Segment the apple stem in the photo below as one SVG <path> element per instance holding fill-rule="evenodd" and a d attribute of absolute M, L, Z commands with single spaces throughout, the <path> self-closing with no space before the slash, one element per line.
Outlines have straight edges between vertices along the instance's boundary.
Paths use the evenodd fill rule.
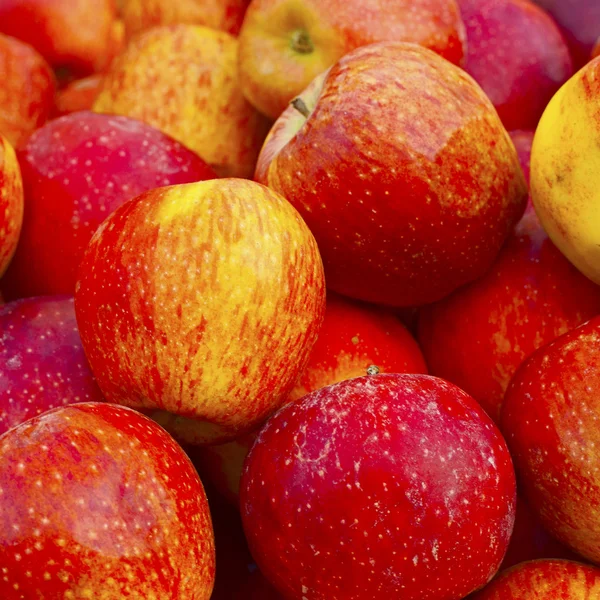
<path fill-rule="evenodd" d="M 304 30 L 295 30 L 292 34 L 290 45 L 291 45 L 292 50 L 301 54 L 309 54 L 314 51 L 314 47 L 310 37 L 308 33 Z"/>
<path fill-rule="evenodd" d="M 300 113 L 306 118 L 310 117 L 310 112 L 304 101 L 300 97 L 296 97 L 295 99 L 291 101 L 291 105 Z"/>
<path fill-rule="evenodd" d="M 371 365 L 367 368 L 366 372 L 368 376 L 371 376 L 376 375 L 380 373 L 380 370 L 378 366 L 374 365 Z"/>

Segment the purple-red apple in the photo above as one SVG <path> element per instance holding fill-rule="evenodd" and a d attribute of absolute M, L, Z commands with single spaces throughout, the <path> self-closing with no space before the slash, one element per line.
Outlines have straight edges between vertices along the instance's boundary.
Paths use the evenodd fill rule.
<path fill-rule="evenodd" d="M 464 68 L 481 86 L 491 100 L 507 129 L 534 129 L 546 105 L 557 90 L 573 74 L 573 66 L 568 46 L 556 23 L 546 12 L 528 0 L 458 0 L 467 33 L 467 50 Z"/>
<path fill-rule="evenodd" d="M 106 399 L 148 411 L 181 439 L 190 443 L 225 442 L 255 428 L 284 403 L 308 360 L 322 322 L 325 305 L 325 286 L 322 262 L 314 238 L 296 210 L 281 196 L 256 182 L 240 179 L 220 179 L 179 185 L 148 191 L 117 209 L 99 228 L 89 244 L 81 265 L 75 298 L 77 320 L 87 358 Z"/>
<path fill-rule="evenodd" d="M 257 109 L 275 121 L 292 99 L 303 91 L 313 79 L 353 49 L 380 41 L 400 41 L 416 43 L 433 50 L 452 62 L 461 65 L 464 55 L 465 31 L 456 0 L 320 0 L 252 0 L 246 14 L 240 34 L 239 62 L 241 83 L 244 94 Z"/>
<path fill-rule="evenodd" d="M 0 133 L 0 278 L 4 274 L 15 252 L 21 230 L 23 218 L 24 198 L 22 179 L 20 168 L 15 152 L 9 141 Z"/>
<path fill-rule="evenodd" d="M 598 489 L 600 485 L 600 369 L 600 317 L 596 317 L 538 350 L 518 369 L 507 391 L 502 408 L 501 425 L 514 459 L 522 491 L 548 531 L 566 545 L 582 556 L 594 562 L 600 562 L 600 521 L 598 517 Z"/>
<path fill-rule="evenodd" d="M 179 600 L 209 600 L 213 586 L 215 569 L 214 540 L 209 509 L 202 483 L 185 453 L 160 426 L 133 410 L 105 403 L 91 402 L 53 409 L 6 432 L 0 439 L 0 594 L 3 600 L 20 600 L 24 598 L 99 599 L 132 599 L 171 598 Z"/>
<path fill-rule="evenodd" d="M 108 71 L 94 106 L 95 112 L 120 114 L 142 120 L 170 135 L 194 151 L 211 165 L 220 176 L 248 177 L 252 176 L 260 149 L 269 128 L 269 122 L 253 108 L 243 95 L 239 86 L 237 65 L 238 41 L 233 35 L 206 27 L 183 24 L 153 28 L 133 38 Z"/>
<path fill-rule="evenodd" d="M 516 495 L 515 478 L 509 452 L 499 430 L 473 399 L 451 383 L 426 375 L 380 374 L 351 379 L 320 389 L 282 408 L 264 426 L 246 461 L 241 484 L 240 499 L 243 522 L 251 551 L 264 575 L 288 600 L 300 600 L 304 598 L 358 600 L 388 598 L 458 600 L 487 583 L 496 572 L 505 553 L 514 523 Z"/>
<path fill-rule="evenodd" d="M 48 296 L 14 301 L 0 307 L 0 435 L 10 428 L 45 411 L 68 403 L 104 400 L 94 379 L 84 354 L 76 322 L 72 297 L 52 297 Z"/>
<path fill-rule="evenodd" d="M 8 299 L 34 295 L 73 294 L 79 264 L 90 238 L 102 221 L 116 208 L 144 191 L 166 185 L 191 182 L 217 177 L 209 166 L 194 153 L 158 130 L 141 122 L 124 117 L 83 112 L 73 114 L 51 121 L 32 135 L 18 154 L 25 192 L 25 214 L 19 243 L 12 264 L 1 286 Z"/>
<path fill-rule="evenodd" d="M 469 75 L 429 50 L 413 44 L 379 43 L 354 50 L 311 84 L 296 103 L 280 116 L 268 136 L 259 158 L 255 178 L 283 195 L 299 210 L 316 237 L 324 261 L 328 287 L 349 297 L 392 306 L 416 306 L 438 300 L 487 271 L 526 206 L 527 189 L 514 146 L 489 100 Z"/>

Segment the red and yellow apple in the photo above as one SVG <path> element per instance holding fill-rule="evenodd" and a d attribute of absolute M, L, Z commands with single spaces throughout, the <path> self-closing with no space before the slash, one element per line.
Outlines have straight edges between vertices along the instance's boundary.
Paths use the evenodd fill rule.
<path fill-rule="evenodd" d="M 0 278 L 4 274 L 14 254 L 18 241 L 22 225 L 24 203 L 22 177 L 18 161 L 14 149 L 6 138 L 0 132 Z"/>

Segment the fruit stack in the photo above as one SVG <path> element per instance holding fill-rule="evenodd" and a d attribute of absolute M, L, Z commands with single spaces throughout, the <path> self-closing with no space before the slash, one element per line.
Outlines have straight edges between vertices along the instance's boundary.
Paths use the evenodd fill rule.
<path fill-rule="evenodd" d="M 0 0 L 0 600 L 600 600 L 600 2 L 593 0 Z"/>

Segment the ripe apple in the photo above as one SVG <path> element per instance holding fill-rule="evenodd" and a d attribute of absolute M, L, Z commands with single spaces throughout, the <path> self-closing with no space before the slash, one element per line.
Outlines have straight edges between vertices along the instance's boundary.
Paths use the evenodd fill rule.
<path fill-rule="evenodd" d="M 133 410 L 104 403 L 84 403 L 54 409 L 17 426 L 0 437 L 0 596 L 5 600 L 20 600 L 24 598 L 107 599 L 176 598 L 180 600 L 209 600 L 212 591 L 215 570 L 213 533 L 208 505 L 202 484 L 187 456 L 169 435 L 155 423 Z"/>
<path fill-rule="evenodd" d="M 575 74 L 556 94 L 546 108 L 536 131 L 531 154 L 531 195 L 533 204 L 542 224 L 552 240 L 574 265 L 595 282 L 600 284 L 600 188 L 599 184 L 600 156 L 598 149 L 600 142 L 600 128 L 597 116 L 600 106 L 600 58 L 596 58 Z"/>
<path fill-rule="evenodd" d="M 595 600 L 600 597 L 600 569 L 593 566 L 572 561 L 547 559 L 524 562 L 501 574 L 483 590 L 471 596 L 468 600 L 507 600 L 511 599 L 544 600 Z"/>
<path fill-rule="evenodd" d="M 51 297 L 47 296 L 14 301 L 0 307 L 0 424 L 0 434 L 26 420 L 57 406 L 73 402 L 102 401 L 103 397 L 95 381 L 85 357 L 77 327 L 72 297 Z"/>
<path fill-rule="evenodd" d="M 70 113 L 91 110 L 101 88 L 103 80 L 103 74 L 94 74 L 83 78 L 74 80 L 58 92 L 55 99 L 54 116 L 63 116 Z"/>
<path fill-rule="evenodd" d="M 594 562 L 600 562 L 600 525 L 596 490 L 600 484 L 600 431 L 597 425 L 600 415 L 600 317 L 596 317 L 534 353 L 517 371 L 507 391 L 502 409 L 501 426 L 511 450 L 525 495 L 549 532 L 580 555 Z"/>
<path fill-rule="evenodd" d="M 530 178 L 530 167 L 531 149 L 535 132 L 530 130 L 514 130 L 509 133 L 518 155 L 520 165 L 522 169 L 527 184 L 529 184 Z"/>
<path fill-rule="evenodd" d="M 487 583 L 499 568 L 513 527 L 515 506 L 515 479 L 510 456 L 499 430 L 471 397 L 452 384 L 427 375 L 381 374 L 346 380 L 311 393 L 295 403 L 288 404 L 267 421 L 245 462 L 240 495 L 243 523 L 252 553 L 263 573 L 288 600 L 305 598 L 357 600 L 384 598 L 458 600 Z"/>
<path fill-rule="evenodd" d="M 44 123 L 49 117 L 54 103 L 55 83 L 54 75 L 50 67 L 43 57 L 30 46 L 13 37 L 0 34 L 0 101 L 0 132 L 6 137 L 13 147 L 18 147 L 33 131 Z"/>
<path fill-rule="evenodd" d="M 164 0 L 123 0 L 122 16 L 128 37 L 155 26 L 187 23 L 207 26 L 212 28 L 226 31 L 234 35 L 238 34 L 248 5 L 251 0 L 179 0 L 175 2 Z"/>
<path fill-rule="evenodd" d="M 13 148 L 7 139 L 0 132 L 0 278 L 3 275 L 14 254 L 21 230 L 23 217 L 23 207 L 24 203 L 22 178 L 19 165 Z"/>
<path fill-rule="evenodd" d="M 20 240 L 12 263 L 2 285 L 7 299 L 34 295 L 73 294 L 80 260 L 94 231 L 115 208 L 144 191 L 169 184 L 186 183 L 215 177 L 214 172 L 194 153 L 163 133 L 139 121 L 123 117 L 80 112 L 51 121 L 32 135 L 19 153 L 25 191 L 25 214 Z"/>
<path fill-rule="evenodd" d="M 598 56 L 600 56 L 600 37 L 599 37 L 592 51 L 591 57 L 592 59 Z"/>
<path fill-rule="evenodd" d="M 242 179 L 220 179 L 150 190 L 117 209 L 100 227 L 90 242 L 82 263 L 75 298 L 76 315 L 86 355 L 106 400 L 146 410 L 182 440 L 191 443 L 225 442 L 255 428 L 285 401 L 307 362 L 323 319 L 325 292 L 323 269 L 316 242 L 297 211 L 283 198 L 263 185 Z"/>
<path fill-rule="evenodd" d="M 381 373 L 427 373 L 427 368 L 418 344 L 394 314 L 383 308 L 364 305 L 328 292 L 324 320 L 317 340 L 311 352 L 307 366 L 289 396 L 287 401 L 295 401 L 312 391 L 343 380 L 364 375 L 370 365 L 375 365 Z M 256 430 L 227 443 L 195 448 L 191 452 L 192 459 L 204 480 L 210 480 L 224 497 L 235 506 L 239 506 L 239 485 L 244 461 L 260 430 Z"/>
<path fill-rule="evenodd" d="M 96 0 L 92 3 L 87 0 L 1 0 L 0 5 L 0 32 L 20 39 L 34 47 L 53 67 L 67 67 L 82 73 L 102 70 L 108 63 L 111 57 L 111 47 L 114 41 L 114 23 L 116 19 L 116 6 L 114 0 Z"/>
<path fill-rule="evenodd" d="M 139 119 L 165 132 L 190 148 L 205 160 L 222 176 L 248 177 L 252 175 L 260 148 L 268 131 L 269 123 L 244 98 L 239 86 L 237 67 L 238 43 L 236 38 L 227 33 L 200 26 L 188 25 L 174 25 L 154 28 L 134 38 L 108 71 L 94 106 L 95 112 L 120 114 Z"/>
<path fill-rule="evenodd" d="M 239 62 L 241 83 L 244 94 L 257 109 L 274 120 L 278 118 L 292 99 L 303 91 L 313 79 L 354 48 L 380 41 L 402 41 L 418 43 L 435 51 L 456 64 L 461 64 L 464 53 L 464 26 L 455 0 L 343 0 L 252 0 L 246 14 L 240 34 Z"/>
<path fill-rule="evenodd" d="M 300 212 L 316 237 L 323 258 L 329 289 L 365 301 L 396 306 L 416 306 L 437 300 L 480 276 L 490 267 L 506 238 L 522 214 L 526 203 L 527 189 L 514 147 L 488 98 L 468 74 L 425 48 L 411 44 L 387 42 L 365 46 L 348 54 L 307 88 L 295 105 L 288 108 L 272 127 L 259 158 L 255 178 L 285 196 Z"/>
<path fill-rule="evenodd" d="M 569 50 L 565 40 L 554 20 L 543 10 L 528 0 L 458 0 L 466 29 L 467 49 L 464 68 L 481 86 L 492 101 L 507 129 L 534 129 L 547 103 L 558 89 L 574 72 Z"/>

